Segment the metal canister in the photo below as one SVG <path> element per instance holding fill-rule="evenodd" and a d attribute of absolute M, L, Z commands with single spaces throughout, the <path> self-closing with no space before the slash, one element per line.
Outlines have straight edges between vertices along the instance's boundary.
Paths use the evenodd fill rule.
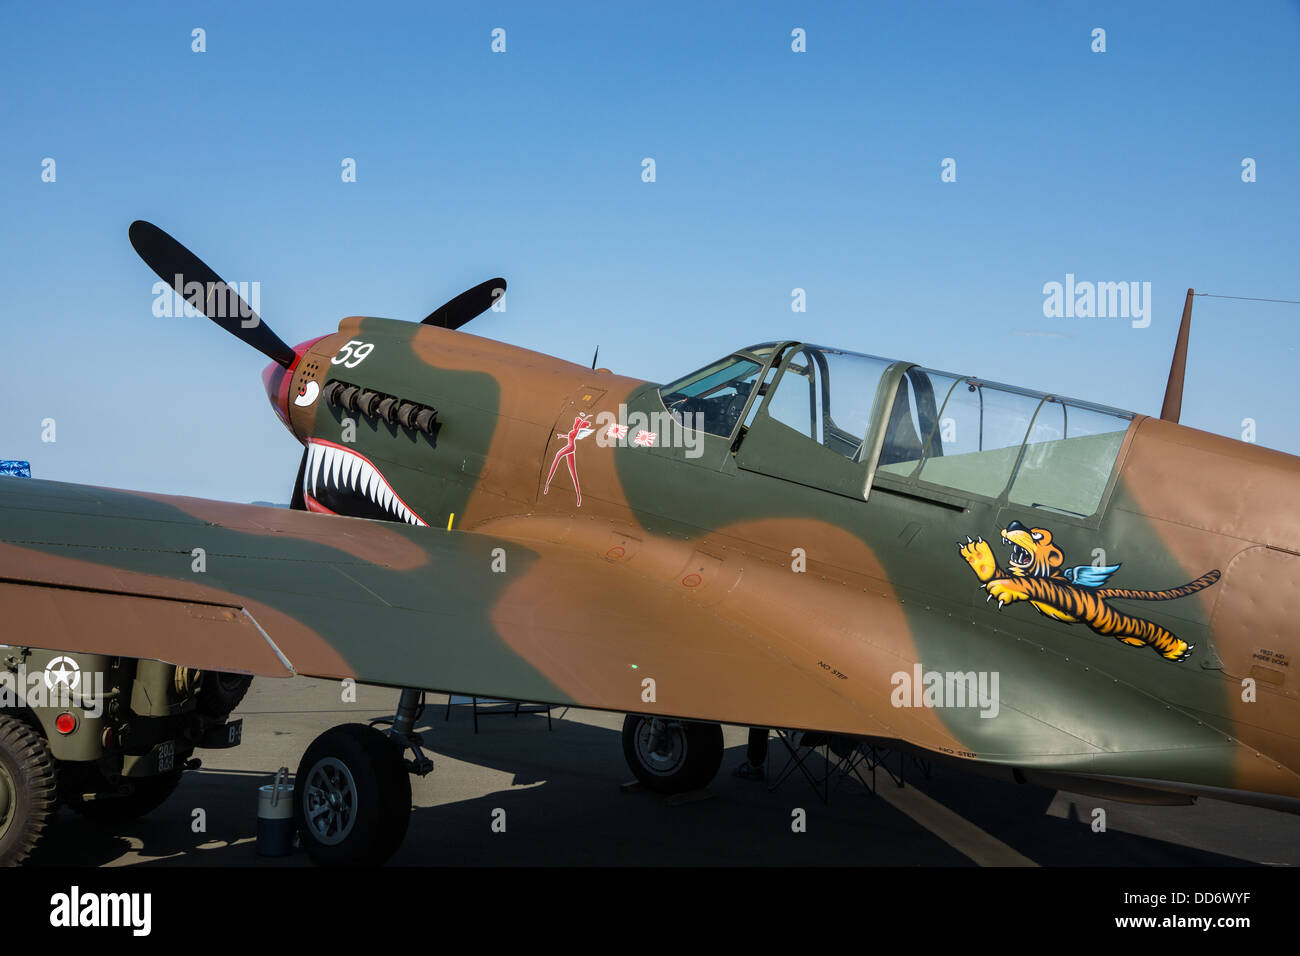
<path fill-rule="evenodd" d="M 295 828 L 294 811 L 294 784 L 288 781 L 288 767 L 281 767 L 273 784 L 259 786 L 258 799 L 257 850 L 258 856 L 275 857 L 289 856 L 292 852 Z"/>

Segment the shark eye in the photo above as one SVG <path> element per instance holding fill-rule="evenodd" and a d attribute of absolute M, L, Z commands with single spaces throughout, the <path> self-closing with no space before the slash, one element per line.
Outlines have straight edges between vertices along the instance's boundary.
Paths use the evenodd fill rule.
<path fill-rule="evenodd" d="M 1033 540 L 1038 541 L 1042 540 L 1042 534 L 1037 532 L 1031 532 L 1031 536 Z"/>

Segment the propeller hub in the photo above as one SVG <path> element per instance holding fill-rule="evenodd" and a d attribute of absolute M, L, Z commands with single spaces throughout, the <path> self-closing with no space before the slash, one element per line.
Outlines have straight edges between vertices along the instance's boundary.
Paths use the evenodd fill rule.
<path fill-rule="evenodd" d="M 264 387 L 273 409 L 286 427 L 293 431 L 290 419 L 290 402 L 295 397 L 290 393 L 295 371 L 302 358 L 317 342 L 326 337 L 322 335 L 303 342 L 293 347 L 294 359 L 287 367 L 274 361 L 268 364 L 261 373 Z"/>

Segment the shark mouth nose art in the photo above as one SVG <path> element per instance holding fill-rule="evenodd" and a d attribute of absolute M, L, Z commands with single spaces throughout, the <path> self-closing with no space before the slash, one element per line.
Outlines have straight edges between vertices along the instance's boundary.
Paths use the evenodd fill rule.
<path fill-rule="evenodd" d="M 401 498 L 376 466 L 366 457 L 351 449 L 319 439 L 310 439 L 307 448 L 307 460 L 303 475 L 303 494 L 309 510 L 350 516 L 403 522 L 422 527 L 428 526 Z"/>

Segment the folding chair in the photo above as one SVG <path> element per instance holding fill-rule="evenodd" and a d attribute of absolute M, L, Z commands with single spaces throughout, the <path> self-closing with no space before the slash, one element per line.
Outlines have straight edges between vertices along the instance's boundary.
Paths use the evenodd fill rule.
<path fill-rule="evenodd" d="M 486 698 L 482 699 L 471 696 L 474 733 L 478 734 L 478 721 L 480 714 L 480 702 L 486 705 L 491 705 L 493 709 L 482 709 L 482 716 L 503 716 L 510 715 L 517 718 L 520 714 L 535 714 L 546 713 L 548 730 L 552 730 L 551 717 L 551 705 L 541 704 L 525 704 L 521 702 Z M 444 719 L 449 721 L 453 695 L 449 694 Z M 512 705 L 512 709 L 501 709 L 498 705 Z"/>
<path fill-rule="evenodd" d="M 808 767 L 808 760 L 817 752 L 818 748 L 826 746 L 830 739 L 829 735 L 819 732 L 789 731 L 778 728 L 774 731 L 788 752 L 787 761 L 768 788 L 769 792 L 776 789 L 798 769 L 824 804 L 829 802 L 832 765 L 828 758 L 823 758 L 824 766 L 820 778 Z"/>
<path fill-rule="evenodd" d="M 930 776 L 930 766 L 928 762 L 912 754 L 878 745 L 866 740 L 857 740 L 852 748 L 840 758 L 836 768 L 838 773 L 837 786 L 850 776 L 857 778 L 871 794 L 875 794 L 877 784 L 876 770 L 881 769 L 898 788 L 905 787 L 905 772 L 909 756 L 912 765 L 920 770 L 927 780 Z M 890 769 L 887 759 L 892 752 L 898 755 L 897 773 Z M 869 782 L 863 773 L 864 769 L 871 773 Z"/>

